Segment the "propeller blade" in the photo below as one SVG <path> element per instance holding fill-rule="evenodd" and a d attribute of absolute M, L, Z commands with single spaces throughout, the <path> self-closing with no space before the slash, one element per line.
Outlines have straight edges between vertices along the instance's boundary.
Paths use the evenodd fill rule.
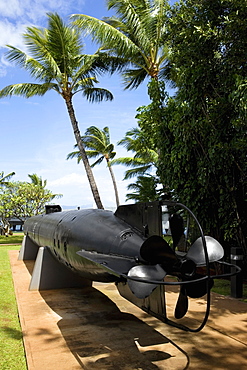
<path fill-rule="evenodd" d="M 175 250 L 176 247 L 179 243 L 181 239 L 181 238 L 184 234 L 184 225 L 183 218 L 179 215 L 175 213 L 176 214 L 172 214 L 169 218 L 169 223 L 173 241 L 173 249 Z"/>
<path fill-rule="evenodd" d="M 209 289 L 213 288 L 214 282 L 211 278 L 208 282 L 208 280 L 204 280 L 189 284 L 186 284 L 186 288 L 187 294 L 190 298 L 198 298 L 202 297 L 207 293 L 208 285 L 209 283 Z M 203 276 L 198 274 L 193 278 L 200 278 Z"/>
<path fill-rule="evenodd" d="M 193 244 L 189 250 L 186 257 L 187 258 L 195 262 L 197 266 L 205 266 L 206 262 L 202 239 L 200 236 Z M 215 239 L 209 236 L 205 236 L 206 241 L 206 245 L 208 254 L 209 262 L 215 262 L 219 260 L 224 256 L 224 252 L 223 248 L 219 242 Z"/>
<path fill-rule="evenodd" d="M 156 235 L 154 235 L 145 240 L 141 247 L 140 252 L 141 257 L 146 261 L 152 264 L 159 264 L 163 263 L 168 264 L 172 264 L 176 262 L 177 258 L 174 252 L 170 247 L 168 243 L 160 236 Z"/>
<path fill-rule="evenodd" d="M 186 287 L 185 285 L 181 285 L 178 299 L 175 310 L 174 315 L 176 319 L 180 319 L 185 316 L 188 310 L 188 297 L 193 298 L 199 298 L 204 296 L 207 292 L 208 288 L 211 289 L 213 286 L 214 282 L 211 278 L 208 282 L 208 280 L 204 280 L 196 282 L 186 284 Z M 197 275 L 193 277 L 193 279 L 200 278 L 203 276 L 198 274 Z"/>
<path fill-rule="evenodd" d="M 181 285 L 180 290 L 179 296 L 177 302 L 175 310 L 174 315 L 176 319 L 181 319 L 187 313 L 188 309 L 188 299 L 186 289 L 184 285 Z"/>
<path fill-rule="evenodd" d="M 146 280 L 150 280 L 161 281 L 165 278 L 166 273 L 160 265 L 138 265 L 133 267 L 129 270 L 128 275 L 129 277 L 141 279 Z M 157 286 L 157 284 L 151 284 L 143 282 L 140 282 L 128 279 L 128 284 L 131 290 L 136 297 L 142 299 L 148 297 Z"/>

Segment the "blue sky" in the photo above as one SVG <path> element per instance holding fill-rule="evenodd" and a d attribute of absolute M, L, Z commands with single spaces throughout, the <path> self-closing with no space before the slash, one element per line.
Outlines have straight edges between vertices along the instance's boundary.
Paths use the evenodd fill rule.
<path fill-rule="evenodd" d="M 67 154 L 72 151 L 75 143 L 73 132 L 63 99 L 53 91 L 44 96 L 27 99 L 19 97 L 0 99 L 0 122 L 1 132 L 0 153 L 1 163 L 0 170 L 6 174 L 13 171 L 17 174 L 12 179 L 16 181 L 29 181 L 28 174 L 36 173 L 44 179 L 47 179 L 47 188 L 56 193 L 62 193 L 63 197 L 56 202 L 66 206 L 94 206 L 93 199 L 82 164 L 77 164 L 76 160 L 66 160 Z M 9 84 L 32 81 L 27 73 L 14 65 L 10 65 L 3 55 L 6 51 L 5 45 L 9 44 L 24 49 L 22 41 L 22 34 L 29 25 L 46 26 L 46 12 L 56 12 L 66 19 L 70 14 L 77 13 L 89 14 L 99 18 L 109 15 L 103 0 L 0 0 L 0 89 Z M 126 131 L 136 125 L 135 117 L 137 108 L 149 103 L 146 83 L 134 91 L 124 91 L 119 76 L 100 78 L 100 86 L 108 89 L 114 94 L 114 101 L 97 104 L 90 104 L 79 95 L 74 97 L 74 106 L 82 135 L 86 128 L 92 125 L 102 128 L 106 126 L 110 127 L 111 140 L 115 145 L 125 135 Z M 115 201 L 111 179 L 105 164 L 94 167 L 94 173 L 104 207 L 115 207 Z M 127 182 L 122 180 L 126 168 L 122 166 L 113 166 L 120 195 L 120 201 L 123 205 L 125 199 Z M 86 52 L 92 52 L 97 49 L 96 45 L 92 45 L 89 39 L 85 39 Z M 124 148 L 116 145 L 117 157 L 126 155 Z"/>

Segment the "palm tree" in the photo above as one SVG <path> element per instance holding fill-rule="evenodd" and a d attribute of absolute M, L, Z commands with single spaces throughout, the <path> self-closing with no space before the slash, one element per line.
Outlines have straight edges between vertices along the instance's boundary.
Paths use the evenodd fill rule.
<path fill-rule="evenodd" d="M 31 179 L 31 183 L 27 183 L 31 186 L 30 188 L 30 192 L 34 191 L 33 192 L 35 200 L 38 204 L 39 201 L 41 205 L 37 208 L 37 212 L 39 212 L 41 208 L 43 208 L 44 199 L 48 194 L 49 202 L 55 198 L 59 198 L 63 196 L 62 194 L 54 194 L 50 191 L 46 189 L 45 190 L 47 183 L 47 179 L 43 180 L 41 176 L 40 177 L 36 174 L 35 173 L 33 174 L 28 174 L 29 178 Z M 34 186 L 33 188 L 31 187 Z"/>
<path fill-rule="evenodd" d="M 134 190 L 134 192 L 132 193 L 127 193 L 126 196 L 126 200 L 134 200 L 138 202 L 142 202 L 155 201 L 159 200 L 160 196 L 160 194 L 158 194 L 156 189 L 157 183 L 156 179 L 152 176 L 138 176 L 136 182 L 134 183 L 129 184 L 127 187 L 128 190 Z"/>
<path fill-rule="evenodd" d="M 129 179 L 139 175 L 143 175 L 150 171 L 154 168 L 157 168 L 158 156 L 157 152 L 152 148 L 151 141 L 147 142 L 147 138 L 145 134 L 138 128 L 134 128 L 128 131 L 127 131 L 124 138 L 118 142 L 118 145 L 124 145 L 127 151 L 131 151 L 135 153 L 132 157 L 121 157 L 113 160 L 111 164 L 121 164 L 132 168 L 125 172 L 125 176 L 124 179 Z"/>
<path fill-rule="evenodd" d="M 166 68 L 166 60 L 168 51 L 165 40 L 165 29 L 166 13 L 168 9 L 168 2 L 165 0 L 126 0 L 122 1 L 116 0 L 107 0 L 108 10 L 112 9 L 116 11 L 117 17 L 110 17 L 100 20 L 87 15 L 78 14 L 71 16 L 75 24 L 79 27 L 92 35 L 93 40 L 99 42 L 101 46 L 101 52 L 120 57 L 126 68 L 123 75 L 126 88 L 137 88 L 144 80 L 148 76 L 156 80 L 160 77 L 165 76 Z"/>
<path fill-rule="evenodd" d="M 103 208 L 93 174 L 87 158 L 83 144 L 81 140 L 81 136 L 72 101 L 73 96 L 77 93 L 81 92 L 84 97 L 91 102 L 99 102 L 103 100 L 112 100 L 113 96 L 108 90 L 94 87 L 97 82 L 96 75 L 97 71 L 102 72 L 108 68 L 102 63 L 98 54 L 90 55 L 82 54 L 82 44 L 79 31 L 70 25 L 65 25 L 58 14 L 48 14 L 48 29 L 43 29 L 32 27 L 28 27 L 24 37 L 25 43 L 30 54 L 30 56 L 23 51 L 12 46 L 8 46 L 9 50 L 7 54 L 7 58 L 29 72 L 30 74 L 39 83 L 23 83 L 7 86 L 0 91 L 0 98 L 15 95 L 19 95 L 28 98 L 37 95 L 43 96 L 47 92 L 51 90 L 55 91 L 64 99 L 70 119 L 75 137 L 94 198 L 96 204 L 98 208 Z"/>
<path fill-rule="evenodd" d="M 85 134 L 81 139 L 86 150 L 87 148 L 86 153 L 89 158 L 95 158 L 99 157 L 91 166 L 92 168 L 96 165 L 101 163 L 105 158 L 112 179 L 115 195 L 117 207 L 119 206 L 119 197 L 115 177 L 112 168 L 111 164 L 111 160 L 115 157 L 116 153 L 114 150 L 114 145 L 110 141 L 109 127 L 105 127 L 101 130 L 95 126 L 91 126 L 86 130 Z M 72 158 L 77 158 L 79 164 L 81 158 L 80 151 L 75 151 L 68 154 L 67 159 Z M 77 145 L 76 143 L 75 147 L 76 149 Z"/>
<path fill-rule="evenodd" d="M 43 180 L 41 176 L 40 178 L 37 174 L 28 174 L 29 178 L 31 179 L 31 183 L 38 186 L 42 188 L 45 188 L 47 184 L 47 180 Z"/>
<path fill-rule="evenodd" d="M 8 185 L 9 181 L 8 181 L 11 177 L 15 175 L 15 172 L 12 172 L 6 175 L 4 175 L 4 171 L 0 172 L 0 186 L 3 186 Z"/>

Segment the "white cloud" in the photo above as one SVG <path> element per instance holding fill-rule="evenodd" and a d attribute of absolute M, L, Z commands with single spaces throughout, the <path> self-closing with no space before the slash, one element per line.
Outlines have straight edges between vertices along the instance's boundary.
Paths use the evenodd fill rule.
<path fill-rule="evenodd" d="M 1 1 L 0 4 L 0 13 L 2 17 L 15 18 L 21 16 L 23 11 L 21 8 L 19 0 L 9 0 L 5 1 Z"/>
<path fill-rule="evenodd" d="M 54 180 L 48 182 L 49 186 L 57 186 L 55 187 L 64 186 L 68 186 L 66 185 L 72 186 L 70 185 L 76 186 L 81 185 L 87 183 L 87 179 L 86 176 L 76 173 L 71 173 L 67 175 L 66 175 Z"/>
<path fill-rule="evenodd" d="M 63 195 L 61 199 L 57 199 L 56 202 L 62 205 L 73 206 L 83 206 L 87 205 L 91 207 L 93 206 L 93 199 L 86 176 L 78 173 L 72 172 L 74 173 L 69 173 L 56 179 L 50 180 L 47 181 L 47 189 L 51 190 L 54 194 L 61 194 Z M 46 179 L 46 176 L 42 177 Z"/>
<path fill-rule="evenodd" d="M 0 1 L 0 12 L 1 16 L 9 19 L 13 21 L 20 17 L 23 19 L 24 23 L 28 22 L 35 23 L 40 23 L 41 20 L 46 17 L 46 13 L 51 12 L 56 12 L 62 15 L 67 15 L 72 12 L 69 10 L 71 9 L 80 11 L 85 3 L 85 0 L 59 0 L 53 1 L 55 0 L 9 0 L 5 1 Z"/>
<path fill-rule="evenodd" d="M 7 72 L 5 67 L 1 66 L 1 63 L 0 66 L 0 78 L 6 76 Z"/>
<path fill-rule="evenodd" d="M 25 51 L 22 35 L 28 26 L 34 25 L 38 27 L 46 26 L 47 20 L 47 13 L 52 12 L 56 12 L 62 16 L 68 16 L 72 13 L 71 8 L 74 11 L 82 11 L 85 0 L 55 0 L 5 0 L 7 1 L 0 0 L 0 48 L 5 48 L 6 44 L 12 45 Z M 6 74 L 6 67 L 2 61 L 0 63 L 0 77 L 5 76 Z"/>
<path fill-rule="evenodd" d="M 22 34 L 27 26 L 25 24 L 15 23 L 15 24 L 11 22 L 6 19 L 0 19 L 0 47 L 5 47 L 7 43 L 8 44 L 18 47 L 23 47 Z"/>

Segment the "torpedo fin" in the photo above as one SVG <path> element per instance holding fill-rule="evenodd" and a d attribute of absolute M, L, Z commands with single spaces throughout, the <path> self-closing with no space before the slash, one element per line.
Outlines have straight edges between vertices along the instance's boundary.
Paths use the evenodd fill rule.
<path fill-rule="evenodd" d="M 118 276 L 127 275 L 128 271 L 134 266 L 137 264 L 136 259 L 132 257 L 128 257 L 112 255 L 108 254 L 99 253 L 92 251 L 81 250 L 77 252 L 77 254 L 86 259 L 103 267 L 111 273 Z"/>

